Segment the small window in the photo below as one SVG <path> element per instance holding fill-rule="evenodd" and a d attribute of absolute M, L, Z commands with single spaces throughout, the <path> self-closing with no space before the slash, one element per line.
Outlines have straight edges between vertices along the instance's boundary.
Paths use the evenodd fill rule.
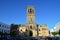
<path fill-rule="evenodd" d="M 8 27 L 9 26 L 5 27 L 8 28 Z"/>
<path fill-rule="evenodd" d="M 6 29 L 6 26 L 5 27 Z"/>
<path fill-rule="evenodd" d="M 6 31 L 9 32 L 9 31 L 10 30 Z"/>
<path fill-rule="evenodd" d="M 7 28 L 9 28 L 8 25 Z"/>
<path fill-rule="evenodd" d="M 42 30 L 46 30 L 46 28 L 42 28 Z"/>
<path fill-rule="evenodd" d="M 3 31 L 6 32 L 6 30 Z"/>
<path fill-rule="evenodd" d="M 40 29 L 39 30 L 40 32 Z"/>
<path fill-rule="evenodd" d="M 3 28 L 2 31 L 3 33 Z"/>
<path fill-rule="evenodd" d="M 1 28 L 0 30 L 1 32 Z"/>
<path fill-rule="evenodd" d="M 1 26 L 4 27 L 4 25 Z"/>
<path fill-rule="evenodd" d="M 1 28 L 1 23 L 0 26 Z"/>

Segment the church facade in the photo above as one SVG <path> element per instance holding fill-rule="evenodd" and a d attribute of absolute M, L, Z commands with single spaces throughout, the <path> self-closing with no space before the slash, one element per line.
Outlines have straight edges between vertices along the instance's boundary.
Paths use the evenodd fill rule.
<path fill-rule="evenodd" d="M 39 36 L 49 36 L 49 32 L 46 24 L 36 24 L 35 19 L 35 10 L 34 6 L 27 6 L 26 11 L 26 17 L 27 21 L 26 19 L 26 24 L 18 24 L 18 28 L 17 28 L 19 32 L 18 34 L 21 36 L 34 36 L 32 37 Z"/>

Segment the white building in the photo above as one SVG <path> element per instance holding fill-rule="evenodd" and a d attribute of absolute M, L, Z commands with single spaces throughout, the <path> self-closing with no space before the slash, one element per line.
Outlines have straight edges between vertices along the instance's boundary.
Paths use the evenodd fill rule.
<path fill-rule="evenodd" d="M 4 23 L 0 22 L 0 32 L 7 33 L 9 34 L 10 32 L 10 26 Z"/>
<path fill-rule="evenodd" d="M 60 22 L 56 23 L 54 27 L 49 31 L 51 32 L 56 32 L 60 30 Z M 51 35 L 52 35 L 52 34 L 51 33 Z"/>
<path fill-rule="evenodd" d="M 56 31 L 54 32 L 59 31 L 60 27 L 60 22 L 56 23 L 58 24 L 54 24 L 56 25 L 49 31 L 53 32 Z"/>

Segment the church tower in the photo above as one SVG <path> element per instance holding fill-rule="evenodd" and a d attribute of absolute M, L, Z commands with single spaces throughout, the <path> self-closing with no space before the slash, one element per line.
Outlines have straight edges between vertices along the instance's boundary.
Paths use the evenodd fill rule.
<path fill-rule="evenodd" d="M 32 29 L 35 28 L 36 24 L 35 23 L 35 11 L 34 6 L 27 6 L 27 12 L 26 10 L 27 16 L 26 14 L 27 22 L 27 26 L 30 28 L 28 29 Z"/>

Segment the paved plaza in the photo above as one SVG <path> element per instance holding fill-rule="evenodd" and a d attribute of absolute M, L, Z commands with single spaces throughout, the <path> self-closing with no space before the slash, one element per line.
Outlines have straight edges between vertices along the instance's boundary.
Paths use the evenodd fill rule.
<path fill-rule="evenodd" d="M 56 37 L 0 37 L 0 40 L 60 40 L 60 37 L 54 36 Z"/>

